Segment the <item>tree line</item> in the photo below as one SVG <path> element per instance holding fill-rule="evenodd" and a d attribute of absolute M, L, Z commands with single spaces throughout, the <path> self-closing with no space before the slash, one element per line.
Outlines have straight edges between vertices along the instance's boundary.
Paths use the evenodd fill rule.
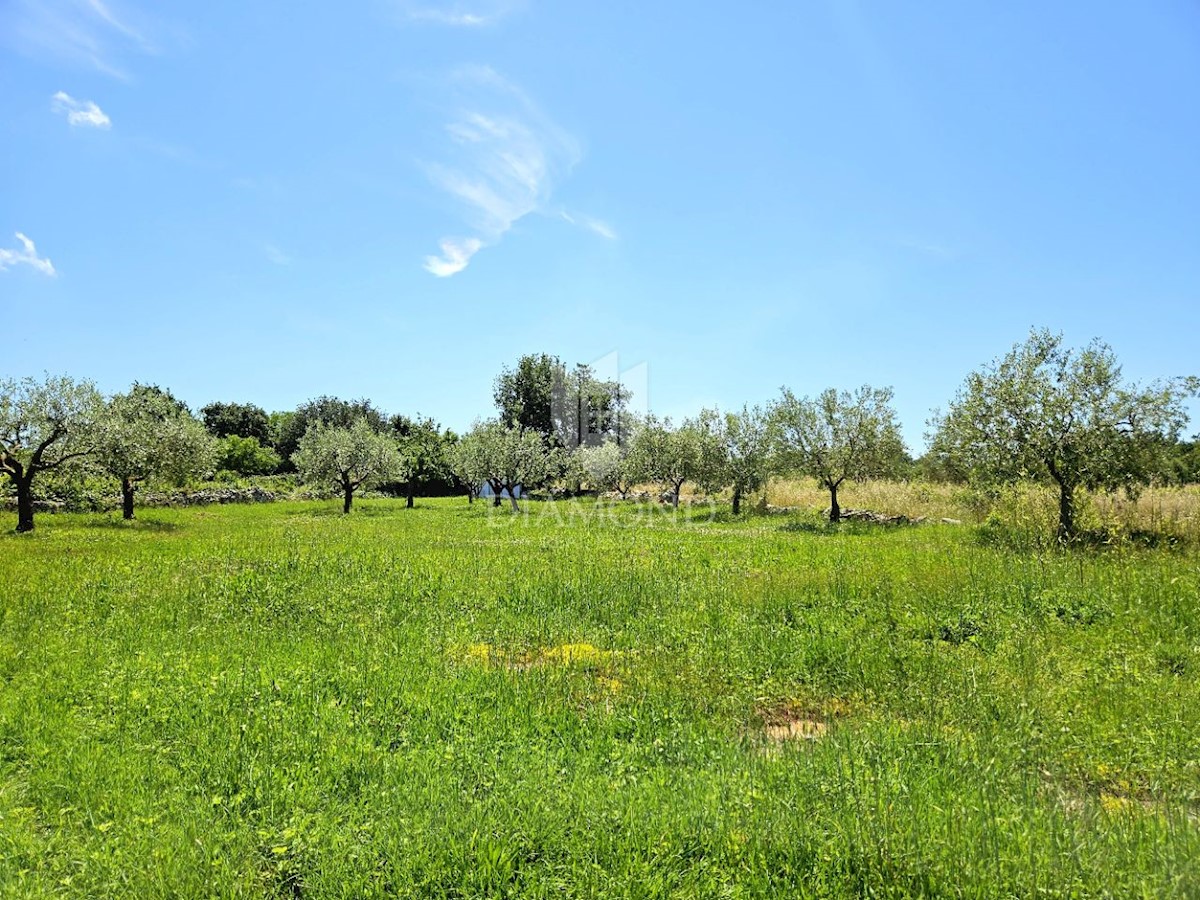
<path fill-rule="evenodd" d="M 63 376 L 0 380 L 0 467 L 17 499 L 18 532 L 34 529 L 33 483 L 39 474 L 60 471 L 104 472 L 121 488 L 123 516 L 133 518 L 135 491 L 147 480 L 183 481 L 223 470 L 248 475 L 295 472 L 307 482 L 337 489 L 348 514 L 358 490 L 382 485 L 406 496 L 408 507 L 419 492 L 460 490 L 473 502 L 486 486 L 498 506 L 504 496 L 518 510 L 518 491 L 552 486 L 564 491 L 611 491 L 625 498 L 636 485 L 657 484 L 676 507 L 685 484 L 709 495 L 729 491 L 734 515 L 774 475 L 812 476 L 830 495 L 830 521 L 841 518 L 839 491 L 845 483 L 875 477 L 918 475 L 987 485 L 1034 479 L 1057 487 L 1060 538 L 1077 536 L 1077 494 L 1082 488 L 1135 491 L 1153 479 L 1200 482 L 1200 445 L 1182 440 L 1186 400 L 1200 392 L 1200 379 L 1184 376 L 1141 386 L 1125 382 L 1112 349 L 1098 340 L 1080 350 L 1064 347 L 1061 336 L 1037 329 L 1006 354 L 969 375 L 944 413 L 936 410 L 929 422 L 927 454 L 913 461 L 900 436 L 891 389 L 865 385 L 853 391 L 831 389 L 802 397 L 785 387 L 770 404 L 725 412 L 707 408 L 679 423 L 629 410 L 630 394 L 619 382 L 599 379 L 587 365 L 568 367 L 551 354 L 526 355 L 496 378 L 493 394 L 497 412 L 459 436 L 427 416 L 386 415 L 366 399 L 348 401 L 322 395 L 290 411 L 269 413 L 253 403 L 212 402 L 195 414 L 163 388 L 135 383 L 128 392 L 104 398 L 92 383 Z"/>

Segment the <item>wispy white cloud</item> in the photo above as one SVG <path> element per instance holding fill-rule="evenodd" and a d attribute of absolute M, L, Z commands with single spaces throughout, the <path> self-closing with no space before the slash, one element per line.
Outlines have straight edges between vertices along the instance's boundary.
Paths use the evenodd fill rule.
<path fill-rule="evenodd" d="M 79 101 L 63 91 L 58 91 L 52 98 L 52 109 L 57 113 L 64 114 L 70 125 L 106 129 L 111 128 L 111 120 L 94 101 Z"/>
<path fill-rule="evenodd" d="M 125 5 L 118 9 L 102 0 L 5 0 L 0 6 L 0 43 L 23 55 L 61 64 L 94 69 L 115 78 L 128 81 L 129 75 L 118 60 L 121 54 L 131 50 L 144 54 L 157 53 L 157 48 L 147 36 L 145 28 L 133 24 L 140 14 Z"/>
<path fill-rule="evenodd" d="M 463 99 L 445 127 L 447 161 L 426 165 L 430 180 L 456 202 L 474 236 L 446 238 L 441 241 L 442 255 L 427 257 L 424 268 L 442 278 L 461 272 L 476 252 L 499 241 L 520 218 L 545 208 L 555 188 L 581 157 L 576 141 L 547 117 L 521 90 L 488 67 L 475 67 L 458 72 L 455 79 Z"/>
<path fill-rule="evenodd" d="M 143 50 L 147 52 L 154 52 L 154 47 L 141 32 L 120 19 L 111 10 L 102 0 L 84 0 L 84 6 L 96 17 L 109 27 L 136 44 Z"/>
<path fill-rule="evenodd" d="M 56 275 L 56 271 L 50 260 L 38 256 L 34 242 L 21 232 L 17 232 L 15 236 L 22 248 L 14 249 L 0 248 L 0 272 L 19 264 L 27 264 L 44 274 L 52 277 Z"/>
<path fill-rule="evenodd" d="M 585 229 L 607 240 L 618 240 L 618 235 L 613 227 L 604 221 L 584 214 L 568 212 L 564 210 L 560 212 L 561 218 L 568 223 Z"/>
<path fill-rule="evenodd" d="M 474 254 L 483 247 L 483 242 L 477 238 L 445 238 L 440 241 L 441 256 L 431 255 L 425 258 L 424 269 L 437 277 L 450 277 L 466 268 Z"/>
<path fill-rule="evenodd" d="M 409 20 L 457 27 L 478 27 L 490 25 L 519 10 L 525 4 L 516 0 L 474 0 L 474 2 L 418 2 L 418 0 L 401 0 L 399 7 L 402 14 Z"/>

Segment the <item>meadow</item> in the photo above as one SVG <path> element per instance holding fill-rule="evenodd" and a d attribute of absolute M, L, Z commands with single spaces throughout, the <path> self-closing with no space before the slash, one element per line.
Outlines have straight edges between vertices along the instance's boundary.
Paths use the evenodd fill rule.
<path fill-rule="evenodd" d="M 1066 550 L 1026 540 L 994 514 L 971 515 L 947 488 L 891 499 L 894 511 L 963 517 L 963 524 L 827 526 L 812 511 L 733 518 L 725 510 L 581 501 L 527 504 L 523 516 L 460 500 L 363 500 L 344 518 L 336 501 L 140 511 L 129 524 L 110 514 L 40 515 L 35 533 L 0 538 L 0 895 L 12 897 L 1137 897 L 1200 897 L 1200 558 L 1194 541 L 1116 542 Z M 1172 527 L 1185 538 L 1194 524 L 1184 501 Z M 887 506 L 885 497 L 847 498 L 847 505 Z"/>

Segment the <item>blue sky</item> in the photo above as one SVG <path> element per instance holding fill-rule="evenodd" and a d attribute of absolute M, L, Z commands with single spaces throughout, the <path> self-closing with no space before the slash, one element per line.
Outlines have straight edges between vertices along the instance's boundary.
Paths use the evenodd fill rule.
<path fill-rule="evenodd" d="M 808 2 L 729 4 L 372 0 L 331 4 L 102 0 L 5 0 L 0 9 L 0 307 L 6 327 L 0 376 L 66 372 L 117 392 L 134 380 L 162 384 L 193 405 L 231 399 L 286 410 L 319 393 L 369 398 L 390 412 L 427 413 L 458 429 L 491 412 L 491 380 L 523 352 L 552 352 L 571 364 L 618 354 L 622 368 L 645 364 L 649 406 L 678 417 L 708 406 L 770 401 L 784 383 L 800 394 L 867 383 L 893 386 L 908 441 L 918 450 L 929 408 L 945 404 L 970 370 L 1000 355 L 1035 326 L 1061 331 L 1076 346 L 1098 336 L 1110 342 L 1133 380 L 1200 373 L 1200 8 L 1193 0 L 1117 3 Z"/>

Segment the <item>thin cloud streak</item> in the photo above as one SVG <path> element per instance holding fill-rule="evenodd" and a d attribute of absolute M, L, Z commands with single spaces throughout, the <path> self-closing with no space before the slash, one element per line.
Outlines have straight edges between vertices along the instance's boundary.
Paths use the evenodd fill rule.
<path fill-rule="evenodd" d="M 89 127 L 107 129 L 111 127 L 111 120 L 94 101 L 78 101 L 65 92 L 60 91 L 52 96 L 52 108 L 54 112 L 64 114 L 69 125 L 76 127 Z"/>
<path fill-rule="evenodd" d="M 142 31 L 130 25 L 124 13 L 119 14 L 101 0 L 9 0 L 0 5 L 0 43 L 25 56 L 71 66 L 94 69 L 117 80 L 128 81 L 130 76 L 117 60 L 121 52 L 132 49 L 143 54 L 157 53 L 155 47 Z"/>
<path fill-rule="evenodd" d="M 605 221 L 583 214 L 563 211 L 559 213 L 563 220 L 571 224 L 589 231 L 598 236 L 611 241 L 617 241 L 619 237 L 614 228 Z"/>
<path fill-rule="evenodd" d="M 34 242 L 21 232 L 16 232 L 15 236 L 21 245 L 21 249 L 12 249 L 0 248 L 0 272 L 4 271 L 19 264 L 26 264 L 48 276 L 53 277 L 57 274 L 53 265 L 48 258 L 39 257 Z"/>
<path fill-rule="evenodd" d="M 460 71 L 454 80 L 464 91 L 462 104 L 445 127 L 448 161 L 425 165 L 430 181 L 455 201 L 466 223 L 475 233 L 471 238 L 449 237 L 441 239 L 441 255 L 426 257 L 425 269 L 440 278 L 460 273 L 481 248 L 497 243 L 518 221 L 531 213 L 545 209 L 556 186 L 581 158 L 577 143 L 542 112 L 525 93 L 488 67 L 476 67 Z"/>
<path fill-rule="evenodd" d="M 510 15 L 522 7 L 524 3 L 481 0 L 474 3 L 431 3 L 409 2 L 399 3 L 400 11 L 411 21 L 456 27 L 476 28 L 491 25 Z"/>

